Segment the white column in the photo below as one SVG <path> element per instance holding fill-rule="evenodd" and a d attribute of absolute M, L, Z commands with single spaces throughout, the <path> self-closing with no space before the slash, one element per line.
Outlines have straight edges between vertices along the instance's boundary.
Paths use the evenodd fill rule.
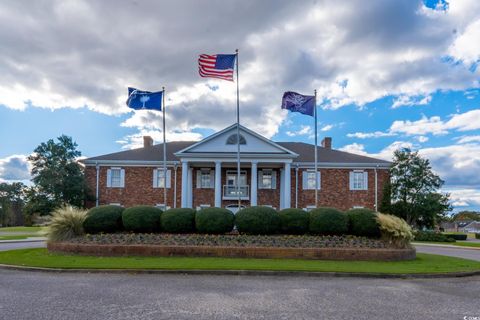
<path fill-rule="evenodd" d="M 215 207 L 221 207 L 222 195 L 221 176 L 221 163 L 220 161 L 216 161 L 215 164 Z"/>
<path fill-rule="evenodd" d="M 187 206 L 188 208 L 192 208 L 193 206 L 193 189 L 192 191 L 193 185 L 192 181 L 193 175 L 193 169 L 191 168 L 188 169 L 187 180 Z"/>
<path fill-rule="evenodd" d="M 188 162 L 182 162 L 182 175 L 181 194 L 181 207 L 183 208 L 187 208 L 188 204 L 188 171 L 189 169 Z"/>
<path fill-rule="evenodd" d="M 285 208 L 290 208 L 291 206 L 291 172 L 290 163 L 285 163 L 284 168 L 284 199 L 283 203 Z"/>
<path fill-rule="evenodd" d="M 282 169 L 280 169 L 280 210 L 284 209 L 285 208 L 284 204 L 284 200 L 285 192 L 284 193 L 285 188 L 284 184 L 285 178 L 284 170 Z"/>
<path fill-rule="evenodd" d="M 251 197 L 250 202 L 251 206 L 257 206 L 257 188 L 258 184 L 257 179 L 257 162 L 255 161 L 254 160 L 251 164 L 251 187 L 250 185 L 251 191 Z"/>

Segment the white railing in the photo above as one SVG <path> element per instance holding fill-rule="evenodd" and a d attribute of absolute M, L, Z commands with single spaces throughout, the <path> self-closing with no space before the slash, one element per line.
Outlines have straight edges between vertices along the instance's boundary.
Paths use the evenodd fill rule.
<path fill-rule="evenodd" d="M 249 186 L 247 185 L 242 185 L 237 188 L 237 186 L 231 185 L 223 185 L 223 199 L 230 200 L 234 200 L 238 199 L 239 195 L 241 200 L 248 200 L 249 198 Z"/>

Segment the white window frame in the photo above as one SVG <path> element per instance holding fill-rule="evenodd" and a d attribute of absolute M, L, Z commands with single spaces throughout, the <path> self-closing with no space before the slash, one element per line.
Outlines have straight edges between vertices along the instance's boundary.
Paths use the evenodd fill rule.
<path fill-rule="evenodd" d="M 315 170 L 309 169 L 303 171 L 302 176 L 302 186 L 303 190 L 315 190 L 315 182 L 316 184 L 315 177 Z M 317 170 L 318 187 L 317 191 L 321 189 L 321 172 Z M 311 182 L 313 182 L 313 185 L 310 185 Z"/>
<path fill-rule="evenodd" d="M 199 189 L 210 189 L 214 188 L 214 172 L 215 171 L 210 168 L 200 168 L 202 169 L 197 169 L 196 174 L 197 174 L 196 181 L 196 188 Z"/>
<path fill-rule="evenodd" d="M 112 167 L 108 169 L 107 170 L 107 188 L 124 188 L 125 184 L 125 171 L 123 168 L 119 167 Z M 118 173 L 118 178 L 117 176 Z"/>
<path fill-rule="evenodd" d="M 349 177 L 350 190 L 356 191 L 359 190 L 368 190 L 368 172 L 364 170 L 354 170 L 350 172 Z"/>
<path fill-rule="evenodd" d="M 258 171 L 258 189 L 276 189 L 276 171 L 272 169 L 262 169 Z M 269 183 L 270 184 L 264 184 L 264 177 L 266 176 L 270 176 Z"/>
<path fill-rule="evenodd" d="M 163 167 L 161 168 L 157 168 L 153 170 L 153 188 L 164 188 L 164 172 Z M 171 188 L 171 170 L 167 169 L 166 172 L 166 187 L 167 189 Z"/>

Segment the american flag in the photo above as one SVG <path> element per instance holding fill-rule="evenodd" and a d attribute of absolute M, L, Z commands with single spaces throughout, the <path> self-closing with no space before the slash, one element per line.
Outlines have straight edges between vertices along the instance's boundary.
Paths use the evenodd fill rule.
<path fill-rule="evenodd" d="M 233 81 L 233 76 L 236 54 L 217 54 L 215 55 L 201 54 L 198 60 L 199 64 L 199 73 L 201 77 L 208 77 L 217 78 L 230 81 Z"/>

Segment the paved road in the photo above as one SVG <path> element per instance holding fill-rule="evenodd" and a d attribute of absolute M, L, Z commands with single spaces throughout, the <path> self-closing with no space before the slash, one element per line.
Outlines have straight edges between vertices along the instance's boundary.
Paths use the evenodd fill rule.
<path fill-rule="evenodd" d="M 234 276 L 166 275 L 68 274 L 0 270 L 0 319 L 42 320 L 121 319 L 322 319 L 399 319 L 461 319 L 480 315 L 478 299 L 480 295 L 480 277 L 470 278 L 419 280 L 387 280 L 379 279 Z"/>
<path fill-rule="evenodd" d="M 415 247 L 419 253 L 427 253 L 434 254 L 443 255 L 462 258 L 473 260 L 480 261 L 480 250 L 470 249 L 465 249 L 461 247 L 450 248 L 437 246 L 433 246 L 414 244 Z M 479 308 L 480 310 L 480 305 Z"/>
<path fill-rule="evenodd" d="M 35 248 L 39 248 L 46 247 L 46 243 L 42 241 L 43 242 L 28 242 L 24 241 L 26 242 L 13 242 L 9 243 L 5 242 L 0 242 L 0 251 L 12 250 L 16 249 Z"/>

